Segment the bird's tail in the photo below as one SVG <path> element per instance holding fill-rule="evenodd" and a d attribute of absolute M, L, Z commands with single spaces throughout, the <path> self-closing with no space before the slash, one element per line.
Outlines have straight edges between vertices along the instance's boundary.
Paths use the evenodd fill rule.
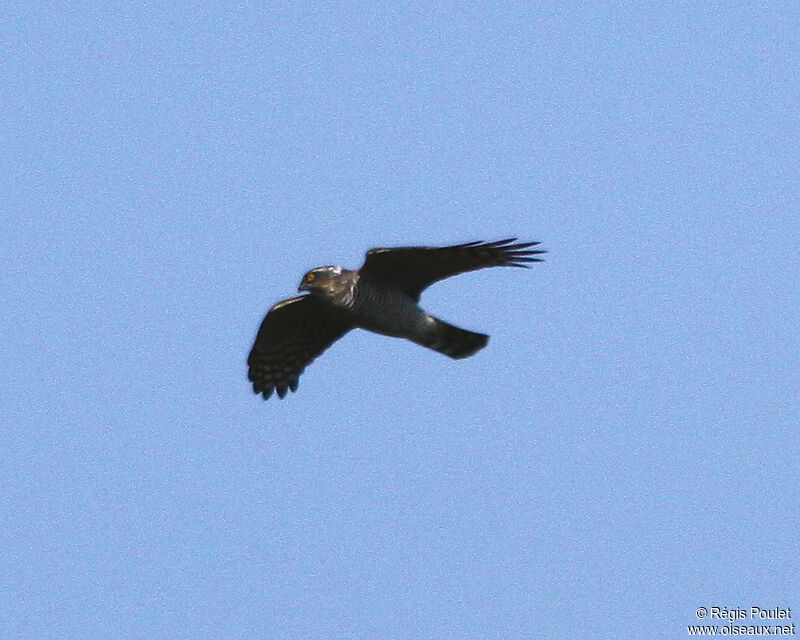
<path fill-rule="evenodd" d="M 435 323 L 431 329 L 423 339 L 419 340 L 420 344 L 455 359 L 467 358 L 487 345 L 488 335 L 468 331 L 454 326 L 432 317 Z"/>

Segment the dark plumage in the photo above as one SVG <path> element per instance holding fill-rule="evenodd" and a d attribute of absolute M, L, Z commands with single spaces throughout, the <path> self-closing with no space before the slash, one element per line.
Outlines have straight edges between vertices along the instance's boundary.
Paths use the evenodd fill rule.
<path fill-rule="evenodd" d="M 455 327 L 425 313 L 417 304 L 423 290 L 435 282 L 460 273 L 493 266 L 527 267 L 529 263 L 542 261 L 543 250 L 533 249 L 539 242 L 515 243 L 516 237 L 494 242 L 473 242 L 447 247 L 417 247 L 379 248 L 368 251 L 362 269 L 351 271 L 333 266 L 318 267 L 305 274 L 298 289 L 309 294 L 282 301 L 273 306 L 263 321 L 248 359 L 249 375 L 254 391 L 268 399 L 275 391 L 280 398 L 297 389 L 299 377 L 307 365 L 352 328 L 361 328 L 385 335 L 405 338 L 454 358 L 466 358 L 486 346 L 488 336 Z"/>

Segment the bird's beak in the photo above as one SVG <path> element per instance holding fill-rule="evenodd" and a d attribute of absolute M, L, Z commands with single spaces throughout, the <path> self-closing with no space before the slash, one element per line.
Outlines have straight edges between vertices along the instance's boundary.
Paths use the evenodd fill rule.
<path fill-rule="evenodd" d="M 302 283 L 298 286 L 298 292 L 301 292 L 306 290 L 306 287 L 304 282 L 300 282 Z"/>

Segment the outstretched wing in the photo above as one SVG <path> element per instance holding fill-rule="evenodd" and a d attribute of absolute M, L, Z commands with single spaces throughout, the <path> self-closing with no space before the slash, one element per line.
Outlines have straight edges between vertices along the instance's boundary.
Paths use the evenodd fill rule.
<path fill-rule="evenodd" d="M 306 367 L 333 343 L 353 327 L 337 316 L 312 294 L 281 301 L 272 307 L 263 321 L 248 359 L 249 371 L 248 375 L 256 394 L 262 393 L 267 400 L 275 390 L 282 399 L 289 389 L 296 391 L 299 377 Z"/>
<path fill-rule="evenodd" d="M 362 277 L 382 281 L 418 300 L 422 291 L 435 282 L 457 274 L 492 266 L 503 266 L 526 267 L 526 263 L 543 261 L 538 256 L 546 251 L 529 248 L 540 244 L 539 242 L 515 243 L 516 237 L 493 242 L 478 241 L 446 247 L 415 247 L 379 248 L 368 251 L 365 262 L 359 272 Z"/>

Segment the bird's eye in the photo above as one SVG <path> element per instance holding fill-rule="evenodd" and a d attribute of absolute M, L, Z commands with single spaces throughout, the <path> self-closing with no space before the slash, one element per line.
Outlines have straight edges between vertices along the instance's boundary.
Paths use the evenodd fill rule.
<path fill-rule="evenodd" d="M 308 273 L 306 276 L 306 282 L 310 282 L 314 280 L 315 278 L 315 274 L 313 273 Z"/>

